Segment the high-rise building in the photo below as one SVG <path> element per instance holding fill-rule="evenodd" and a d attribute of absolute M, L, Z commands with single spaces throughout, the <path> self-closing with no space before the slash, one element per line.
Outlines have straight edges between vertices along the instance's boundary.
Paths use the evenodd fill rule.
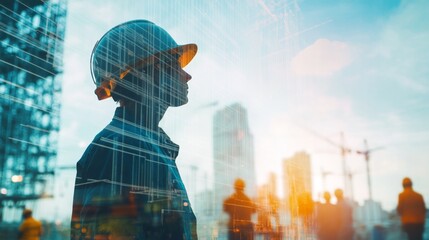
<path fill-rule="evenodd" d="M 63 50 L 66 10 L 66 0 L 54 0 L 50 1 L 34 0 L 23 1 L 13 0 L 5 0 L 0 3 L 0 119 L 1 126 L 0 135 L 0 220 L 14 220 L 3 214 L 5 209 L 9 211 L 20 211 L 24 207 L 30 207 L 35 200 L 52 196 L 53 190 L 54 170 L 57 153 L 57 144 L 59 125 L 61 84 L 59 76 L 62 71 Z M 20 217 L 20 214 L 11 213 L 10 216 Z"/>
<path fill-rule="evenodd" d="M 245 108 L 239 104 L 233 104 L 216 112 L 213 124 L 213 142 L 214 164 L 214 211 L 219 222 L 227 221 L 226 215 L 221 213 L 223 212 L 222 205 L 224 200 L 234 192 L 234 181 L 238 178 L 243 179 L 246 184 L 245 193 L 250 197 L 256 197 L 254 154 L 253 137 L 249 128 L 247 112 Z M 218 234 L 222 234 L 221 228 Z"/>
<path fill-rule="evenodd" d="M 297 204 L 298 198 L 304 194 L 312 194 L 312 188 L 311 165 L 310 156 L 305 152 L 296 152 L 292 157 L 285 159 L 283 163 L 284 183 L 284 195 L 288 206 L 292 216 L 298 215 L 298 211 Z"/>

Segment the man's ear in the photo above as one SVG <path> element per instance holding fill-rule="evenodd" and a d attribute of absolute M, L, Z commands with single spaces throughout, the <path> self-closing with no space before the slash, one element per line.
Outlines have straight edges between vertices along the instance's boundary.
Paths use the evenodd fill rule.
<path fill-rule="evenodd" d="M 97 96 L 99 101 L 110 97 L 111 96 L 111 92 L 115 89 L 116 85 L 116 80 L 112 79 L 105 79 L 101 84 L 94 92 Z"/>

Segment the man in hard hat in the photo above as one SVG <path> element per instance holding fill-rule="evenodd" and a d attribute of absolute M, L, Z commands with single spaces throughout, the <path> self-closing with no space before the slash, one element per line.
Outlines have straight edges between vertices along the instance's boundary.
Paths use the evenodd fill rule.
<path fill-rule="evenodd" d="M 402 182 L 404 190 L 399 194 L 398 199 L 397 211 L 401 218 L 402 226 L 407 235 L 409 240 L 421 240 L 423 237 L 426 213 L 426 208 L 424 200 L 422 195 L 414 191 L 412 187 L 412 183 L 411 178 L 405 177 Z"/>
<path fill-rule="evenodd" d="M 256 212 L 256 206 L 251 200 L 244 192 L 245 186 L 245 182 L 239 178 L 235 180 L 234 185 L 235 192 L 223 202 L 223 210 L 229 215 L 228 230 L 228 240 L 253 240 L 254 235 L 253 224 L 251 220 L 251 215 Z"/>
<path fill-rule="evenodd" d="M 41 222 L 33 218 L 31 209 L 24 209 L 22 215 L 23 217 L 23 221 L 19 228 L 19 240 L 39 240 L 42 234 L 42 226 Z"/>
<path fill-rule="evenodd" d="M 71 239 L 197 239 L 196 230 L 196 218 L 191 208 L 185 187 L 175 162 L 179 148 L 158 125 L 168 107 L 180 106 L 187 103 L 188 82 L 192 77 L 182 69 L 188 64 L 197 52 L 196 44 L 178 45 L 165 30 L 151 22 L 144 20 L 134 20 L 118 25 L 107 32 L 95 45 L 91 58 L 91 71 L 96 88 L 95 93 L 99 100 L 110 98 L 119 103 L 111 123 L 97 135 L 78 162 L 73 206 Z"/>

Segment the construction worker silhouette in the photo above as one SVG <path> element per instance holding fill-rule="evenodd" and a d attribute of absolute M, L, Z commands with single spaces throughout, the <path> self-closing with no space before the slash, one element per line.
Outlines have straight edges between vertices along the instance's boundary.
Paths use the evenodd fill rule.
<path fill-rule="evenodd" d="M 197 52 L 196 44 L 178 45 L 165 30 L 151 22 L 144 20 L 134 20 L 118 25 L 107 32 L 95 45 L 91 58 L 91 68 L 92 76 L 97 88 L 95 92 L 99 100 L 111 97 L 121 105 L 116 110 L 112 120 L 94 139 L 78 162 L 73 205 L 71 239 L 197 239 L 196 230 L 196 218 L 191 208 L 185 187 L 175 162 L 179 148 L 158 125 L 168 107 L 180 106 L 187 103 L 188 82 L 192 77 L 182 69 L 188 64 Z"/>
<path fill-rule="evenodd" d="M 341 189 L 337 189 L 333 192 L 337 200 L 336 209 L 337 218 L 338 226 L 337 224 L 338 232 L 338 239 L 341 240 L 348 240 L 353 239 L 354 234 L 353 221 L 353 210 L 351 206 L 344 198 L 343 192 Z"/>
<path fill-rule="evenodd" d="M 249 197 L 245 195 L 244 191 L 245 187 L 245 183 L 242 179 L 237 178 L 234 183 L 235 192 L 223 202 L 223 210 L 229 215 L 228 230 L 228 240 L 253 240 L 254 234 L 253 224 L 251 220 L 251 215 L 256 212 L 256 207 Z"/>
<path fill-rule="evenodd" d="M 405 177 L 402 182 L 404 190 L 399 194 L 398 199 L 397 211 L 401 218 L 402 226 L 403 230 L 407 235 L 409 240 L 419 240 L 423 239 L 424 225 L 425 225 L 426 209 L 425 203 L 422 195 L 414 191 L 412 187 L 412 183 L 411 178 Z"/>
<path fill-rule="evenodd" d="M 39 240 L 42 234 L 42 226 L 41 222 L 33 218 L 31 209 L 24 209 L 22 214 L 23 218 L 23 221 L 19 228 L 18 240 Z"/>

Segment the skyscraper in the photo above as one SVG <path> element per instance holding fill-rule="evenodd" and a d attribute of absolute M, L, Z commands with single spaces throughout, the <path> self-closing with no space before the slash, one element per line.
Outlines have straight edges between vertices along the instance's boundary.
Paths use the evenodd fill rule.
<path fill-rule="evenodd" d="M 226 215 L 222 214 L 223 210 L 222 208 L 223 200 L 234 192 L 233 186 L 235 179 L 242 178 L 246 184 L 245 193 L 250 197 L 256 197 L 254 154 L 253 137 L 249 128 L 247 112 L 244 107 L 236 103 L 216 112 L 213 123 L 213 142 L 214 164 L 214 203 L 215 215 L 219 221 L 225 221 Z M 218 232 L 221 234 L 221 230 Z"/>
<path fill-rule="evenodd" d="M 38 199 L 52 196 L 54 175 L 54 169 L 57 152 L 57 142 L 59 126 L 60 103 L 61 83 L 58 76 L 62 71 L 62 57 L 65 27 L 66 7 L 66 0 L 45 1 L 35 0 L 24 1 L 6 0 L 0 3 L 0 121 L 1 125 L 0 138 L 0 223 L 3 218 L 3 208 L 8 205 L 8 212 L 16 208 L 20 214 L 21 208 Z M 21 215 L 11 213 L 11 216 L 19 217 Z"/>
<path fill-rule="evenodd" d="M 284 183 L 284 194 L 286 201 L 288 204 L 291 216 L 296 216 L 298 213 L 297 203 L 298 199 L 302 194 L 307 193 L 312 193 L 311 163 L 310 156 L 304 151 L 295 153 L 292 157 L 285 159 L 283 163 Z"/>

